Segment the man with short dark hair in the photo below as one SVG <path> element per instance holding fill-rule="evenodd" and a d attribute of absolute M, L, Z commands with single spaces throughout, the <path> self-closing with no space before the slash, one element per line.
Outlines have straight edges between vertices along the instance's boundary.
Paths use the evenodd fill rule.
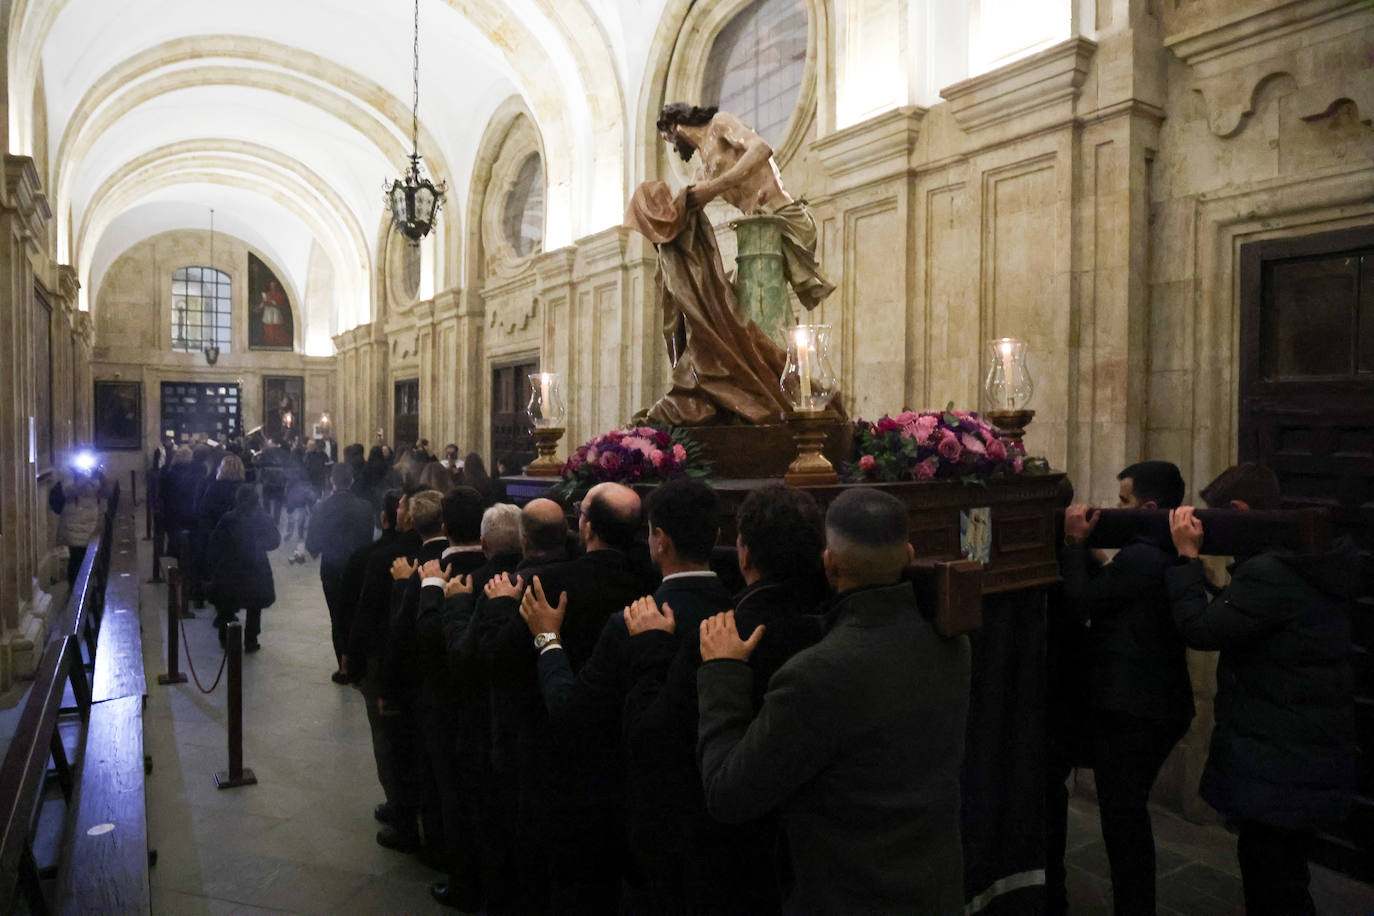
<path fill-rule="evenodd" d="M 331 494 L 317 506 L 311 517 L 304 547 L 314 556 L 320 557 L 320 579 L 330 618 L 332 642 L 336 657 L 336 671 L 332 676 L 337 682 L 344 676 L 348 636 L 351 625 L 343 585 L 349 559 L 355 551 L 371 542 L 373 531 L 373 511 L 370 502 L 351 493 L 353 474 L 348 464 L 335 464 L 330 472 Z"/>
<path fill-rule="evenodd" d="M 1198 793 L 1225 817 L 1238 834 L 1237 850 L 1247 914 L 1313 914 L 1307 858 L 1315 829 L 1339 822 L 1349 809 L 1356 782 L 1356 745 L 1350 614 L 1360 580 L 1356 554 L 1342 546 L 1310 556 L 1275 548 L 1236 559 L 1228 586 L 1209 602 L 1200 554 L 1204 527 L 1189 505 L 1170 512 L 1171 535 L 1180 559 L 1166 574 L 1175 622 L 1190 648 L 1221 652 L 1217 668 L 1216 722 Z M 1246 511 L 1282 508 L 1277 477 L 1266 467 L 1247 463 L 1231 467 L 1201 491 L 1209 507 Z"/>
<path fill-rule="evenodd" d="M 779 809 L 796 881 L 789 900 L 801 912 L 963 914 L 963 866 L 960 836 L 960 779 L 969 696 L 970 652 L 966 637 L 944 639 L 918 610 L 912 586 L 901 578 L 914 553 L 908 540 L 906 508 L 895 497 L 869 488 L 846 490 L 831 505 L 826 517 L 825 571 L 838 594 L 828 616 L 829 629 L 820 642 L 792 657 L 771 679 L 760 710 L 753 714 L 753 671 L 746 662 L 766 632 L 758 626 L 746 642 L 740 638 L 733 611 L 703 621 L 698 689 L 700 713 L 698 753 L 708 811 L 719 820 L 740 823 Z"/>
<path fill-rule="evenodd" d="M 661 614 L 692 632 L 701 620 L 730 606 L 730 596 L 708 564 L 718 535 L 717 496 L 708 485 L 688 478 L 665 482 L 653 491 L 647 502 L 649 556 L 662 575 L 662 583 L 651 597 L 638 598 L 632 605 L 657 618 Z M 590 658 L 575 675 L 561 644 L 562 612 L 567 600 L 536 576 L 520 608 L 532 635 L 548 634 L 538 662 L 541 689 L 551 728 L 574 733 L 610 722 L 620 734 L 620 715 L 631 680 L 626 617 L 613 613 L 602 629 Z M 629 840 L 648 885 L 648 906 L 654 912 L 669 912 L 684 905 L 683 866 L 690 840 L 687 829 L 697 777 L 693 756 L 695 715 L 684 725 L 685 742 L 678 733 L 679 747 L 658 747 L 629 761 L 626 812 Z M 669 629 L 669 658 L 677 641 Z"/>
<path fill-rule="evenodd" d="M 1171 546 L 1141 534 L 1128 543 L 1104 566 L 1092 560 L 1083 544 L 1097 523 L 1098 511 L 1078 504 L 1065 510 L 1065 548 L 1061 554 L 1065 596 L 1086 622 L 1087 698 L 1090 715 L 1088 742 L 1097 786 L 1100 821 L 1112 876 L 1114 907 L 1117 914 L 1153 914 L 1156 910 L 1155 848 L 1147 799 L 1157 775 L 1175 744 L 1184 735 L 1195 712 L 1184 644 L 1172 622 L 1164 576 L 1176 557 Z M 1173 509 L 1181 502 L 1186 488 L 1178 468 L 1168 461 L 1143 461 L 1120 471 L 1118 509 Z M 1047 886 L 1052 910 L 1063 906 L 1063 888 Z M 1051 849 L 1048 854 L 1062 857 L 1063 849 Z"/>
<path fill-rule="evenodd" d="M 776 913 L 782 904 L 774 851 L 781 840 L 775 815 L 739 824 L 723 824 L 708 816 L 695 756 L 698 718 L 696 679 L 701 660 L 698 623 L 674 614 L 664 601 L 661 614 L 648 601 L 636 601 L 623 615 L 631 637 L 624 650 L 634 684 L 624 703 L 624 731 L 634 790 L 638 773 L 655 774 L 646 789 L 658 783 L 673 787 L 653 810 L 666 815 L 655 826 L 678 826 L 683 841 L 654 858 L 655 870 L 675 869 L 670 878 L 678 889 L 678 899 L 663 899 L 661 875 L 657 901 L 660 911 Z M 824 542 L 820 510 L 807 492 L 775 484 L 750 492 L 736 513 L 738 563 L 746 588 L 732 599 L 740 632 L 750 634 L 756 626 L 767 625 L 767 636 L 748 660 L 755 673 L 754 709 L 759 707 L 769 679 L 788 658 L 813 644 L 822 636 L 821 618 L 811 613 L 828 594 L 820 562 Z"/>

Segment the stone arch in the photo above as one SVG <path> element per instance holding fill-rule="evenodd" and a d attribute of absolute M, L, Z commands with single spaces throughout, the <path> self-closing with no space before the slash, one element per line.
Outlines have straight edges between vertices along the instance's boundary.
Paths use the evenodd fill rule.
<path fill-rule="evenodd" d="M 124 83 L 106 85 L 104 77 L 83 99 L 66 126 L 57 157 L 58 237 L 65 256 L 72 228 L 67 223 L 71 190 L 79 166 L 101 135 L 138 106 L 169 92 L 211 85 L 232 85 L 274 92 L 306 102 L 339 119 L 372 143 L 386 160 L 401 164 L 409 153 L 403 129 L 385 113 L 359 103 L 349 95 L 331 91 L 314 80 L 301 75 L 262 67 L 209 66 L 192 69 L 174 69 L 131 84 L 127 81 L 137 79 L 137 73 L 127 76 Z M 438 147 L 430 136 L 421 134 L 428 143 L 421 147 L 427 157 Z M 436 156 L 436 167 L 446 169 L 442 156 Z"/>
<path fill-rule="evenodd" d="M 318 201 L 297 194 L 300 182 L 284 182 L 281 168 L 268 160 L 181 151 L 175 154 L 143 157 L 103 184 L 92 199 L 94 205 L 84 226 L 77 276 L 84 281 L 88 278 L 97 240 L 115 216 L 155 190 L 187 183 L 208 183 L 237 188 L 269 198 L 294 214 L 311 232 L 335 265 L 340 306 L 355 305 L 366 295 L 366 278 L 370 266 L 366 248 L 356 235 L 350 245 L 346 226 L 341 226 L 339 214 L 323 207 Z M 340 324 L 353 316 L 339 314 Z"/>
<path fill-rule="evenodd" d="M 668 0 L 653 39 L 637 106 L 633 184 L 661 175 L 666 151 L 653 128 L 659 108 L 667 101 L 697 100 L 701 92 L 707 59 L 718 35 L 753 0 L 725 0 L 707 5 L 690 0 Z M 833 87 L 827 63 L 833 42 L 828 4 L 823 0 L 806 0 L 808 15 L 808 50 L 800 97 L 787 128 L 785 141 L 774 154 L 780 165 L 796 155 L 814 113 L 823 125 L 833 122 Z"/>
<path fill-rule="evenodd" d="M 558 214 L 549 227 L 552 244 L 563 245 L 583 234 L 619 220 L 625 197 L 627 132 L 625 91 L 603 23 L 585 0 L 533 0 L 543 19 L 535 30 L 494 0 L 444 0 L 445 4 L 486 34 L 525 87 L 527 100 L 543 133 L 571 155 L 550 164 L 549 189 L 550 212 Z M 9 93 L 20 98 L 36 77 L 48 33 L 67 0 L 40 1 L 33 12 L 34 0 L 14 0 L 10 34 L 21 38 L 8 61 Z M 24 106 L 10 105 L 11 149 L 24 151 L 32 144 L 32 126 L 22 115 Z M 563 58 L 568 66 L 560 68 L 554 59 Z M 600 41 L 587 42 L 587 35 L 600 36 Z"/>
<path fill-rule="evenodd" d="M 489 120 L 476 152 L 469 188 L 466 225 L 465 250 L 466 254 L 464 284 L 479 291 L 487 278 L 485 245 L 483 235 L 483 218 L 491 195 L 494 174 L 499 176 L 500 161 L 507 139 L 524 125 L 529 131 L 528 140 L 520 145 L 520 160 L 529 152 L 538 153 L 545 165 L 546 188 L 550 182 L 544 141 L 537 122 L 520 97 L 513 97 L 500 104 Z M 531 259 L 527 256 L 519 267 L 528 267 Z"/>

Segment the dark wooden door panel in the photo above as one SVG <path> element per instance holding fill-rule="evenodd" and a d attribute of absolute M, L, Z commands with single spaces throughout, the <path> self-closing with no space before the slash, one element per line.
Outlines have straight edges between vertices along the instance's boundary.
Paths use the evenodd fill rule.
<path fill-rule="evenodd" d="M 490 466 L 493 473 L 506 472 L 518 473 L 520 468 L 532 461 L 536 454 L 533 440 L 529 433 L 530 423 L 524 411 L 530 395 L 528 375 L 539 371 L 538 361 L 531 357 L 523 357 L 514 361 L 492 365 L 491 436 Z"/>
<path fill-rule="evenodd" d="M 1265 463 L 1278 474 L 1284 504 L 1291 507 L 1319 507 L 1329 510 L 1336 535 L 1348 535 L 1367 548 L 1374 548 L 1374 227 L 1247 244 L 1241 250 L 1241 341 L 1239 395 L 1239 458 Z M 1350 820 L 1324 836 L 1313 856 L 1319 862 L 1374 881 L 1374 681 L 1374 583 L 1366 570 L 1361 596 L 1352 609 L 1352 660 L 1355 668 L 1357 736 L 1361 746 L 1358 799 Z"/>

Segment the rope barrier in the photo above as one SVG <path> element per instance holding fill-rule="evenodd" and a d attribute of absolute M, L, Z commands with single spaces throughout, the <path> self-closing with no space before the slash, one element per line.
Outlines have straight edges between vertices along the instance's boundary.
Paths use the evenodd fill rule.
<path fill-rule="evenodd" d="M 184 620 L 180 620 L 180 626 L 183 646 L 186 650 L 186 655 L 191 675 L 198 689 L 204 694 L 210 694 L 216 689 L 224 673 L 228 655 L 227 649 L 224 650 L 218 672 L 213 683 L 208 689 L 203 686 L 197 674 L 186 636 Z"/>

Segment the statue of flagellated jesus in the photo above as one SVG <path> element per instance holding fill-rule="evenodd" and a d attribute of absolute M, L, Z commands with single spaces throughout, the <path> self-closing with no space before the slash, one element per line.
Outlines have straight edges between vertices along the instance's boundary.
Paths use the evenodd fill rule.
<path fill-rule="evenodd" d="M 734 291 L 722 266 L 712 227 L 702 208 L 717 196 L 749 215 L 768 215 L 780 221 L 783 274 L 805 308 L 812 309 L 835 288 L 820 275 L 814 254 L 817 238 L 816 226 L 808 207 L 785 192 L 768 143 L 732 114 L 675 102 L 662 108 L 657 123 L 660 135 L 685 160 L 700 159 L 699 180 L 675 195 L 663 181 L 646 181 L 635 190 L 624 222 L 654 243 L 659 255 L 657 286 L 664 319 L 664 334 L 673 368 L 671 390 L 648 411 L 649 418 L 671 423 L 777 422 L 789 407 L 777 381 L 786 355 L 769 335 L 739 315 Z"/>

